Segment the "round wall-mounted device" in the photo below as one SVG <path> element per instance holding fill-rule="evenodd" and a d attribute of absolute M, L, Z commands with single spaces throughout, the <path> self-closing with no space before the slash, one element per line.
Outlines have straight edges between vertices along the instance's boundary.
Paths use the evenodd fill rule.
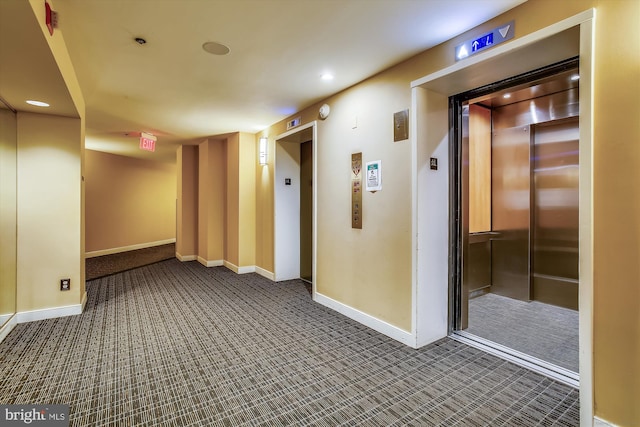
<path fill-rule="evenodd" d="M 319 115 L 321 119 L 326 119 L 328 116 L 330 112 L 330 108 L 329 105 L 325 104 L 324 104 L 320 107 L 319 111 Z"/>

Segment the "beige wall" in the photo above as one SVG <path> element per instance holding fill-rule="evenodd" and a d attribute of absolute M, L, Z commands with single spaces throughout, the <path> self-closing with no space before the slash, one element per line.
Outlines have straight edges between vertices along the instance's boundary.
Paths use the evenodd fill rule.
<path fill-rule="evenodd" d="M 197 255 L 198 233 L 198 146 L 180 146 L 177 151 L 177 208 L 176 217 L 176 254 L 179 259 L 194 259 Z"/>
<path fill-rule="evenodd" d="M 85 154 L 86 164 L 85 176 L 86 198 L 86 245 L 85 249 L 88 253 L 147 244 L 174 239 L 176 230 L 176 165 L 87 150 Z"/>
<path fill-rule="evenodd" d="M 319 125 L 317 155 L 317 225 L 318 229 L 316 290 L 322 294 L 406 331 L 411 331 L 412 294 L 411 275 L 411 147 L 408 140 L 393 143 L 393 114 L 410 107 L 410 92 L 406 81 L 379 75 L 331 99 L 332 115 Z M 351 153 L 362 152 L 363 167 L 367 161 L 382 160 L 382 190 L 374 193 L 364 191 L 362 195 L 362 230 L 351 228 L 351 196 L 350 191 Z"/>
<path fill-rule="evenodd" d="M 18 234 L 17 245 L 17 310 L 21 312 L 80 304 L 84 293 L 84 283 L 82 279 L 81 226 L 81 135 L 81 119 L 18 112 L 17 118 L 18 150 L 17 175 Z M 71 278 L 71 291 L 60 292 L 60 280 L 64 278 Z"/>
<path fill-rule="evenodd" d="M 178 227 L 177 248 L 192 245 L 197 246 L 197 258 L 203 264 L 211 266 L 224 264 L 238 272 L 253 271 L 255 266 L 256 189 L 255 165 L 257 161 L 254 135 L 245 133 L 232 133 L 204 141 L 197 146 L 183 146 L 178 151 Z M 189 213 L 193 206 L 197 206 L 197 212 Z M 187 255 L 187 260 L 191 259 L 190 254 L 180 254 Z"/>
<path fill-rule="evenodd" d="M 41 1 L 30 0 L 29 5 L 33 11 L 33 27 L 28 30 L 39 32 L 46 41 L 68 94 L 76 109 L 74 117 L 67 117 L 19 112 L 14 118 L 13 132 L 15 139 L 12 147 L 7 146 L 3 135 L 2 156 L 2 280 L 15 281 L 15 310 L 24 315 L 20 321 L 78 311 L 85 295 L 83 251 L 84 239 L 83 207 L 84 197 L 82 180 L 84 133 L 84 101 L 61 33 L 50 36 L 44 22 Z M 63 292 L 59 290 L 61 278 L 71 278 L 71 290 Z M 5 113 L 3 109 L 3 134 L 7 131 Z M 72 305 L 71 311 L 56 311 Z M 5 215 L 14 218 L 5 222 Z M 26 58 L 34 53 L 24 52 Z M 34 310 L 45 310 L 30 314 Z"/>
<path fill-rule="evenodd" d="M 234 133 L 226 139 L 226 212 L 225 237 L 225 260 L 235 266 L 239 266 L 239 233 L 240 223 L 239 219 L 241 194 L 240 196 L 240 166 L 239 162 L 240 156 L 240 137 L 239 133 Z"/>
<path fill-rule="evenodd" d="M 198 156 L 198 258 L 203 265 L 212 262 L 218 263 L 223 261 L 225 257 L 226 187 L 226 145 L 223 140 L 207 140 L 199 144 Z"/>
<path fill-rule="evenodd" d="M 16 114 L 7 109 L 0 108 L 0 237 L 0 317 L 16 312 L 16 276 L 17 254 L 16 249 L 17 239 L 17 133 Z M 0 327 L 4 321 L 0 320 Z"/>
<path fill-rule="evenodd" d="M 632 0 L 601 0 L 594 3 L 597 7 L 594 106 L 594 213 L 594 320 L 595 402 L 597 414 L 619 425 L 640 426 L 640 327 L 640 196 L 640 113 L 638 105 L 640 94 L 640 2 Z"/>
<path fill-rule="evenodd" d="M 596 7 L 595 95 L 593 193 L 594 209 L 594 366 L 595 412 L 602 418 L 623 426 L 640 425 L 640 321 L 640 269 L 636 266 L 640 255 L 640 224 L 640 204 L 637 197 L 640 175 L 640 122 L 632 117 L 638 117 L 640 29 L 640 2 L 633 0 L 570 0 L 561 2 L 532 0 L 465 34 L 421 54 L 325 101 L 333 108 L 330 117 L 318 124 L 318 259 L 316 283 L 319 292 L 405 330 L 411 329 L 411 243 L 410 156 L 408 142 L 392 143 L 392 113 L 410 107 L 410 82 L 454 63 L 454 46 L 471 36 L 514 19 L 518 38 L 591 8 Z M 383 190 L 375 194 L 365 193 L 363 203 L 364 224 L 362 231 L 350 229 L 349 220 L 349 154 L 362 150 L 364 162 L 381 159 L 383 166 Z M 273 272 L 273 162 L 270 158 L 268 167 L 257 167 L 257 264 Z M 302 115 L 302 124 L 317 119 L 318 103 L 272 126 L 256 136 L 269 135 L 270 154 L 274 153 L 274 137 L 285 131 L 286 120 Z"/>
<path fill-rule="evenodd" d="M 255 184 L 256 180 L 255 166 L 258 162 L 256 146 L 256 140 L 254 135 L 245 133 L 239 133 L 238 147 L 239 151 L 238 160 L 238 197 L 238 257 L 239 267 L 255 266 L 256 243 L 256 188 Z"/>

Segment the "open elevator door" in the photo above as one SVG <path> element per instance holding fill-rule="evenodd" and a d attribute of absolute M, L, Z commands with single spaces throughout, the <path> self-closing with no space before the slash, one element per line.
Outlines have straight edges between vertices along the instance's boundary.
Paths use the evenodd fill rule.
<path fill-rule="evenodd" d="M 513 301 L 528 303 L 534 300 L 557 306 L 577 309 L 578 281 L 577 273 L 578 249 L 578 108 L 577 57 L 563 62 L 450 98 L 450 115 L 454 137 L 452 144 L 453 195 L 452 210 L 455 214 L 452 230 L 453 313 L 452 331 L 465 331 L 469 326 L 469 300 L 489 293 L 498 302 L 506 301 L 506 307 Z M 505 324 L 505 328 L 512 328 L 515 324 Z M 575 334 L 577 343 L 577 311 Z M 509 344 L 496 339 L 502 346 Z M 493 318 L 488 323 L 497 323 Z"/>

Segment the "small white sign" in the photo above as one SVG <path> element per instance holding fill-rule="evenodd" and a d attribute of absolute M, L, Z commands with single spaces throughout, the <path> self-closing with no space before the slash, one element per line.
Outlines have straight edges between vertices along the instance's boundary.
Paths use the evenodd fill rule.
<path fill-rule="evenodd" d="M 366 191 L 370 191 L 374 192 L 382 189 L 381 176 L 381 159 L 376 161 L 366 163 Z"/>

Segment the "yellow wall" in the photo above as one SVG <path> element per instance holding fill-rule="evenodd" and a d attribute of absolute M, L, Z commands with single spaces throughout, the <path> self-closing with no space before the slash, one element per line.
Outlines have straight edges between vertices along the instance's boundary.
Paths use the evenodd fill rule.
<path fill-rule="evenodd" d="M 175 238 L 176 226 L 176 165 L 87 150 L 85 154 L 86 164 L 85 177 L 86 199 L 86 251 L 90 252 L 121 248 L 164 241 Z"/>
<path fill-rule="evenodd" d="M 331 116 L 318 124 L 318 258 L 316 282 L 318 292 L 406 330 L 411 328 L 411 244 L 410 155 L 408 142 L 392 143 L 392 113 L 410 107 L 410 82 L 454 63 L 454 46 L 471 36 L 514 19 L 518 38 L 593 7 L 597 10 L 595 59 L 594 177 L 594 356 L 595 412 L 602 418 L 623 426 L 640 425 L 640 328 L 640 268 L 636 265 L 640 255 L 640 236 L 638 190 L 640 180 L 640 122 L 634 119 L 638 114 L 640 43 L 640 2 L 633 0 L 570 0 L 564 1 L 530 0 L 522 5 L 446 43 L 440 45 L 324 101 L 332 107 Z M 364 193 L 362 231 L 350 229 L 349 220 L 349 154 L 363 151 L 363 162 L 382 159 L 383 190 L 375 194 Z M 257 167 L 257 265 L 273 272 L 273 162 L 271 157 L 267 167 Z M 302 115 L 302 124 L 317 119 L 317 104 L 275 124 L 256 136 L 269 135 L 270 154 L 274 153 L 274 137 L 284 132 L 286 120 Z"/>
<path fill-rule="evenodd" d="M 2 280 L 15 280 L 15 307 L 18 312 L 73 306 L 75 312 L 85 296 L 83 248 L 84 244 L 83 189 L 84 101 L 61 33 L 50 36 L 44 22 L 43 5 L 40 1 L 30 0 L 29 6 L 33 11 L 33 27 L 27 30 L 39 32 L 47 44 L 76 110 L 73 117 L 60 117 L 51 115 L 18 112 L 14 122 L 15 146 L 7 150 L 3 140 L 2 187 L 2 215 L 13 209 L 15 221 L 13 225 L 3 219 L 2 238 Z M 71 278 L 71 291 L 59 291 L 61 278 Z M 24 319 L 57 314 L 48 311 L 33 315 L 25 313 Z"/>
<path fill-rule="evenodd" d="M 238 180 L 239 195 L 238 204 L 238 255 L 239 267 L 255 266 L 256 241 L 255 237 L 256 233 L 256 181 L 255 166 L 258 161 L 254 135 L 245 133 L 239 133 Z"/>
<path fill-rule="evenodd" d="M 226 144 L 219 140 L 207 140 L 199 144 L 198 167 L 198 258 L 201 263 L 206 264 L 210 262 L 222 262 L 225 258 L 225 253 L 226 191 Z"/>
<path fill-rule="evenodd" d="M 640 179 L 640 113 L 638 105 L 640 94 L 640 2 L 633 0 L 601 0 L 594 3 L 597 7 L 594 104 L 594 214 L 594 325 L 595 397 L 596 413 L 605 419 L 624 426 L 640 426 L 640 318 Z"/>
<path fill-rule="evenodd" d="M 176 254 L 179 259 L 195 259 L 197 254 L 198 234 L 198 197 L 198 146 L 180 146 L 177 151 L 177 193 L 176 232 Z"/>
<path fill-rule="evenodd" d="M 0 237 L 0 316 L 7 315 L 16 311 L 16 272 L 17 258 L 16 253 L 17 233 L 17 133 L 16 114 L 7 109 L 0 108 Z"/>
<path fill-rule="evenodd" d="M 316 286 L 317 292 L 407 331 L 411 330 L 411 306 L 412 298 L 411 269 L 411 147 L 408 140 L 393 143 L 393 114 L 410 107 L 410 93 L 407 82 L 400 79 L 390 79 L 385 75 L 379 75 L 329 100 L 332 112 L 328 119 L 320 123 L 318 131 L 317 164 L 317 264 Z M 364 191 L 362 195 L 362 230 L 351 228 L 351 195 L 350 191 L 351 153 L 362 152 L 363 168 L 367 161 L 382 160 L 382 190 L 374 193 Z"/>
<path fill-rule="evenodd" d="M 84 283 L 82 279 L 81 226 L 81 119 L 19 112 L 17 116 L 18 151 L 17 174 L 18 237 L 17 242 L 17 310 L 20 312 L 79 304 L 84 294 Z M 71 291 L 59 291 L 59 280 L 64 278 L 71 278 Z"/>
<path fill-rule="evenodd" d="M 197 247 L 197 258 L 203 264 L 211 266 L 224 264 L 237 272 L 246 267 L 242 272 L 253 271 L 255 265 L 256 219 L 256 188 L 255 165 L 257 161 L 254 135 L 245 133 L 231 133 L 204 141 L 197 146 L 183 146 L 178 151 L 178 221 L 177 246 L 179 250 L 190 245 Z M 197 211 L 189 213 L 193 206 L 197 206 Z M 186 260 L 191 259 L 191 254 L 179 253 L 187 256 Z"/>
<path fill-rule="evenodd" d="M 225 253 L 225 260 L 229 262 L 235 266 L 239 266 L 239 232 L 240 224 L 239 220 L 240 208 L 239 203 L 241 198 L 240 191 L 240 184 L 239 175 L 241 170 L 239 165 L 240 153 L 240 137 L 239 133 L 234 133 L 227 138 L 226 143 L 226 151 L 227 155 L 226 160 L 226 215 L 225 234 L 226 238 Z"/>
<path fill-rule="evenodd" d="M 50 35 L 46 23 L 46 18 L 42 0 L 28 0 L 33 11 L 42 33 L 50 48 L 60 72 L 62 78 L 73 101 L 79 116 L 84 122 L 85 116 L 85 103 L 75 71 L 64 40 L 63 32 L 60 30 L 56 30 L 53 35 Z M 55 10 L 55 0 L 47 0 L 53 10 Z M 84 139 L 84 123 L 83 125 L 83 137 Z"/>

